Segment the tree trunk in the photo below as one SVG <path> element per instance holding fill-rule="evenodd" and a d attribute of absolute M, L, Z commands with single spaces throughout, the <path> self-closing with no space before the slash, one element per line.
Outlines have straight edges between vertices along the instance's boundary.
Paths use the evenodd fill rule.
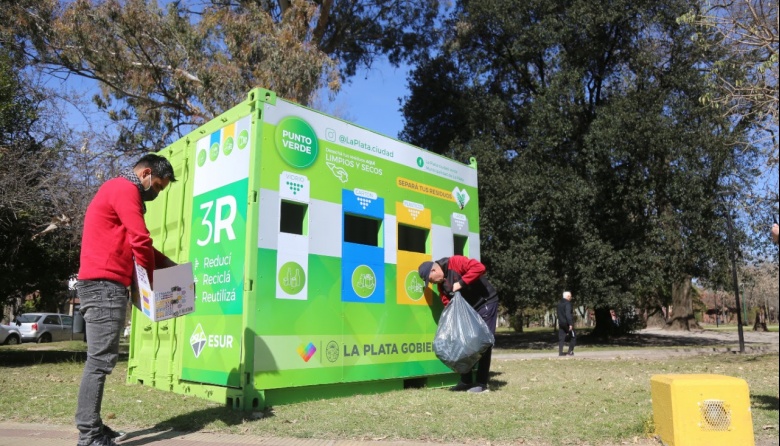
<path fill-rule="evenodd" d="M 515 331 L 521 334 L 524 330 L 524 317 L 525 319 L 524 313 L 522 309 L 519 309 L 517 315 L 517 319 Z"/>
<path fill-rule="evenodd" d="M 758 331 L 767 332 L 768 330 L 766 323 L 766 318 L 764 309 L 760 309 L 756 313 L 755 322 L 753 327 L 753 331 Z"/>
<path fill-rule="evenodd" d="M 692 329 L 701 329 L 694 317 L 692 306 L 692 299 L 691 295 L 692 279 L 691 275 L 683 275 L 675 280 L 672 285 L 672 313 L 665 325 L 664 329 L 674 331 L 689 331 Z"/>
<path fill-rule="evenodd" d="M 659 307 L 655 307 L 653 308 L 649 308 L 645 310 L 646 317 L 645 322 L 647 328 L 663 328 L 666 324 L 666 320 L 664 316 L 663 310 Z"/>
<path fill-rule="evenodd" d="M 595 326 L 591 334 L 592 336 L 604 338 L 613 335 L 613 325 L 609 310 L 608 308 L 597 308 L 594 310 L 595 320 Z"/>

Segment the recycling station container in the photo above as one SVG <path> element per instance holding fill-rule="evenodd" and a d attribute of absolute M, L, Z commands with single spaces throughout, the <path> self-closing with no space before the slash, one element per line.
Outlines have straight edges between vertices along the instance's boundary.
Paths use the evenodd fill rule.
<path fill-rule="evenodd" d="M 127 382 L 204 398 L 243 410 L 257 410 L 271 405 L 350 394 L 380 392 L 412 386 L 445 386 L 458 378 L 433 355 L 432 343 L 442 305 L 416 273 L 420 262 L 460 254 L 479 259 L 479 227 L 476 160 L 463 164 L 284 100 L 271 91 L 254 88 L 246 100 L 159 152 L 172 162 L 177 180 L 147 207 L 146 220 L 156 248 L 177 262 L 192 262 L 196 284 L 194 313 L 154 323 L 133 307 Z"/>

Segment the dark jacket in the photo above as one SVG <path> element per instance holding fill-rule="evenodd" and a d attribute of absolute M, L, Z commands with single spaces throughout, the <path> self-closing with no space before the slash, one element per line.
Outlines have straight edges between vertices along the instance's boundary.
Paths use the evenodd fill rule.
<path fill-rule="evenodd" d="M 562 297 L 558 304 L 557 309 L 557 315 L 559 328 L 566 330 L 568 330 L 570 326 L 574 326 L 572 311 L 571 301 Z"/>
<path fill-rule="evenodd" d="M 446 257 L 436 261 L 441 266 L 445 279 L 444 283 L 438 284 L 438 288 L 442 302 L 447 305 L 453 294 L 452 289 L 453 284 L 457 282 L 461 283 L 460 294 L 473 308 L 478 308 L 488 302 L 493 302 L 498 300 L 497 292 L 484 275 L 485 269 L 484 265 L 477 260 L 458 255 L 450 257 Z"/>

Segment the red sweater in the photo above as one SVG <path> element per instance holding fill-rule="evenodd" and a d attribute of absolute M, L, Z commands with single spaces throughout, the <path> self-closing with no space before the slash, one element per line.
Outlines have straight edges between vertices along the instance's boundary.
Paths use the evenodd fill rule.
<path fill-rule="evenodd" d="M 134 270 L 133 259 L 146 269 L 151 282 L 156 263 L 164 263 L 165 256 L 152 247 L 152 240 L 143 217 L 141 197 L 137 186 L 127 179 L 119 177 L 109 180 L 102 185 L 88 207 L 85 216 L 80 257 L 80 268 L 77 279 L 84 280 L 112 280 L 127 286 L 131 284 Z"/>
<path fill-rule="evenodd" d="M 452 287 L 456 282 L 460 282 L 461 286 L 461 293 L 468 302 L 473 291 L 480 297 L 492 297 L 495 293 L 491 285 L 490 290 L 486 287 L 475 290 L 470 290 L 470 286 L 481 279 L 486 270 L 484 265 L 477 260 L 458 255 L 450 256 L 443 268 L 445 276 L 445 282 L 438 284 L 439 295 L 444 305 L 448 305 L 450 301 L 448 294 L 452 293 Z"/>

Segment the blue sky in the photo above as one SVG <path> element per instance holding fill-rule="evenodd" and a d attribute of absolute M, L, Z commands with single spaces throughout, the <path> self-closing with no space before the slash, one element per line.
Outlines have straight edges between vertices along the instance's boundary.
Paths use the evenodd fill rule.
<path fill-rule="evenodd" d="M 406 79 L 409 68 L 405 66 L 396 68 L 384 61 L 375 64 L 375 68 L 358 72 L 356 76 L 343 86 L 332 106 L 338 109 L 343 108 L 345 112 L 341 118 L 365 128 L 391 137 L 396 138 L 403 127 L 403 121 L 398 100 L 408 94 Z"/>
<path fill-rule="evenodd" d="M 333 101 L 324 103 L 322 112 L 336 116 L 370 130 L 395 138 L 403 127 L 403 121 L 398 100 L 408 94 L 406 79 L 409 68 L 405 66 L 398 68 L 392 66 L 385 60 L 381 60 L 374 64 L 374 69 L 360 71 L 344 85 Z M 84 95 L 84 100 L 89 102 L 80 108 L 69 106 L 67 110 L 69 124 L 75 131 L 88 131 L 90 123 L 99 129 L 99 122 L 106 119 L 104 115 L 96 112 L 89 98 L 99 92 L 96 82 L 76 76 L 70 76 L 64 83 L 58 79 L 50 78 L 47 86 L 58 90 L 63 86 Z M 236 103 L 240 102 L 241 98 Z"/>

